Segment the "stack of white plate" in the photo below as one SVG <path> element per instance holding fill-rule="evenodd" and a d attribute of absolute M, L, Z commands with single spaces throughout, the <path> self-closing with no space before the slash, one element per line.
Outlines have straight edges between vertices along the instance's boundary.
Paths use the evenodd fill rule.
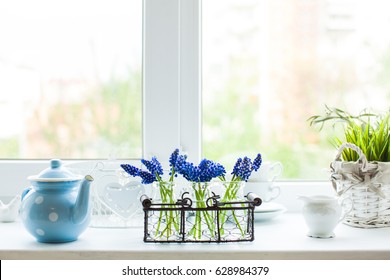
<path fill-rule="evenodd" d="M 266 202 L 255 208 L 254 213 L 254 221 L 257 222 L 267 221 L 273 219 L 278 216 L 285 212 L 287 210 L 283 205 L 273 202 Z"/>

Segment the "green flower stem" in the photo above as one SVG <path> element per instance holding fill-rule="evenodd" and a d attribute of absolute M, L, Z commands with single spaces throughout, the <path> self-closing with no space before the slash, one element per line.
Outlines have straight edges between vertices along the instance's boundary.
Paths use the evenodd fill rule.
<path fill-rule="evenodd" d="M 171 210 L 171 206 L 162 205 L 162 208 L 168 207 L 167 210 L 161 210 L 159 216 L 158 222 L 156 230 L 156 236 L 158 235 L 160 237 L 164 236 L 168 239 L 175 231 L 179 231 L 179 215 L 178 211 Z M 158 181 L 161 200 L 162 204 L 175 204 L 173 184 L 170 182 Z M 165 228 L 160 232 L 161 223 L 164 217 L 165 218 L 166 224 Z"/>
<path fill-rule="evenodd" d="M 195 184 L 198 186 L 193 185 L 194 194 L 195 194 L 197 208 L 202 209 L 200 210 L 195 212 L 195 221 L 193 226 L 189 233 L 191 236 L 192 234 L 195 239 L 201 239 L 202 235 L 202 215 L 204 219 L 209 230 L 211 234 L 211 236 L 214 236 L 214 222 L 213 215 L 210 215 L 206 209 L 207 208 L 206 201 L 207 197 L 206 199 L 207 188 L 202 188 L 202 184 L 200 182 Z"/>
<path fill-rule="evenodd" d="M 224 202 L 231 202 L 238 199 L 237 194 L 241 187 L 241 181 L 235 181 L 233 180 L 237 178 L 233 175 L 232 181 L 228 184 L 226 188 L 225 193 L 221 201 Z M 223 211 L 221 211 L 220 220 L 219 219 L 220 231 L 223 236 L 224 234 L 224 226 L 226 222 L 227 218 L 227 210 Z M 234 210 L 232 210 L 231 209 L 233 218 L 243 237 L 245 233 L 240 224 L 237 218 L 236 214 Z"/>

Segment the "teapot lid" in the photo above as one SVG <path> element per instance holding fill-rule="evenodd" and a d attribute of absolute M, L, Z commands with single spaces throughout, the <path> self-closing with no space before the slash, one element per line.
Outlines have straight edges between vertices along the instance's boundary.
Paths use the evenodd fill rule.
<path fill-rule="evenodd" d="M 50 167 L 47 168 L 42 171 L 37 175 L 28 177 L 29 181 L 49 182 L 53 182 L 72 181 L 81 180 L 83 176 L 76 175 L 74 174 L 66 168 L 62 166 L 62 164 L 61 160 L 57 159 L 52 159 L 50 162 Z"/>

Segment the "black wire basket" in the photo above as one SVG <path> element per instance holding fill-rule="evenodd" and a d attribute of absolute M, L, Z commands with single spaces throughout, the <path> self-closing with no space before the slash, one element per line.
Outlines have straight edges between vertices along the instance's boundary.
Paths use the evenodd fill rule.
<path fill-rule="evenodd" d="M 145 195 L 141 196 L 140 200 L 143 206 L 144 216 L 144 242 L 166 243 L 203 242 L 211 243 L 253 241 L 254 239 L 254 210 L 256 206 L 260 206 L 262 202 L 261 198 L 253 193 L 249 193 L 245 196 L 245 200 L 224 202 L 219 201 L 220 197 L 214 194 L 206 200 L 205 207 L 193 207 L 193 200 L 186 196 L 190 194 L 186 191 L 174 204 L 160 203 L 154 203 L 152 199 Z"/>

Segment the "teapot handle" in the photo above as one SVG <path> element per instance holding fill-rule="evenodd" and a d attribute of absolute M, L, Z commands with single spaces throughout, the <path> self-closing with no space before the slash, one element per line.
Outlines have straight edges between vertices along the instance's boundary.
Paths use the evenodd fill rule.
<path fill-rule="evenodd" d="M 341 205 L 343 208 L 344 210 L 344 207 L 343 207 L 346 203 L 347 202 L 349 201 L 350 203 L 350 208 L 346 211 L 344 213 L 340 219 L 339 218 L 339 223 L 345 219 L 346 215 L 350 213 L 353 209 L 354 205 L 353 200 L 350 198 L 344 198 L 342 201 Z"/>
<path fill-rule="evenodd" d="M 21 195 L 21 200 L 22 202 L 24 198 L 32 189 L 32 187 L 26 187 L 23 191 Z"/>

